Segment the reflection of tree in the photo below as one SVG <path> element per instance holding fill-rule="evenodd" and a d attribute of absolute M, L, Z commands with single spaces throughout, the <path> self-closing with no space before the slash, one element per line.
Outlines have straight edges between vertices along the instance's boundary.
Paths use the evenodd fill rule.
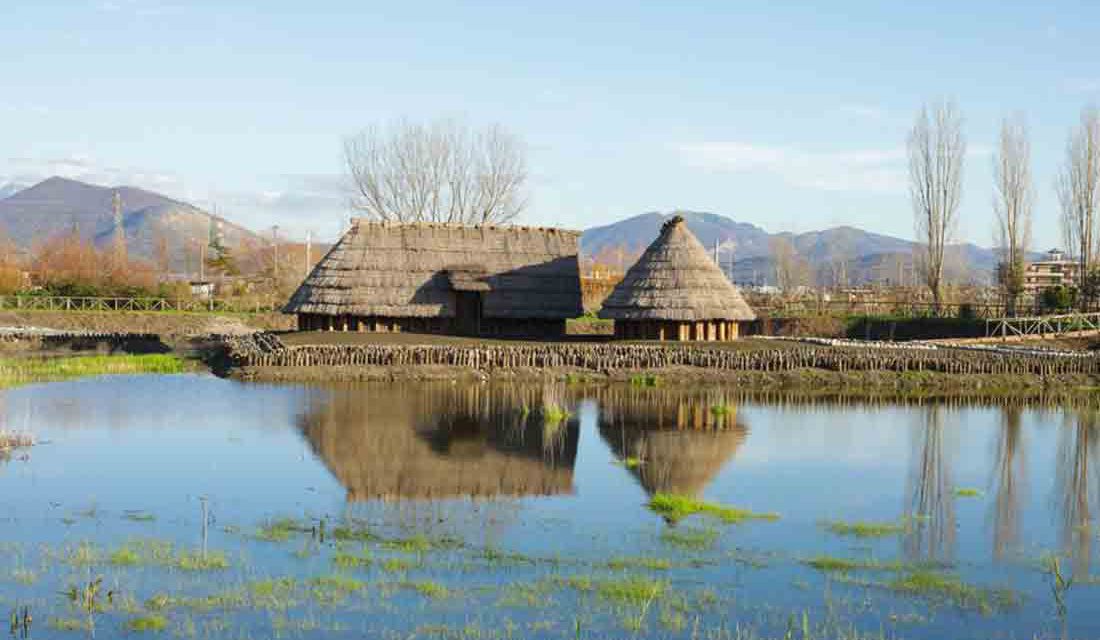
<path fill-rule="evenodd" d="M 298 424 L 312 447 L 347 491 L 349 500 L 547 495 L 571 492 L 573 468 L 579 439 L 577 420 L 548 415 L 543 401 L 562 395 L 536 387 L 481 385 L 424 384 L 420 385 L 374 385 L 337 387 L 317 396 Z"/>
<path fill-rule="evenodd" d="M 1073 577 L 1088 575 L 1091 559 L 1092 515 L 1096 496 L 1090 493 L 1090 485 L 1099 477 L 1096 458 L 1100 441 L 1100 421 L 1095 410 L 1086 409 L 1075 412 L 1072 425 L 1067 424 L 1060 433 L 1056 483 L 1055 503 L 1060 515 L 1060 540 L 1063 547 L 1071 556 Z"/>
<path fill-rule="evenodd" d="M 1022 445 L 1022 407 L 1018 405 L 1009 405 L 1002 408 L 1002 427 L 999 431 L 996 446 L 992 483 L 994 494 L 994 502 L 992 506 L 993 540 L 994 559 L 1001 560 L 1010 552 L 1016 548 L 1019 542 L 1019 512 L 1022 499 L 1021 492 L 1026 485 L 1026 459 Z"/>
<path fill-rule="evenodd" d="M 620 460 L 625 461 L 630 472 L 648 493 L 671 493 L 697 497 L 735 454 L 747 436 L 748 430 L 737 418 L 737 411 L 731 397 L 721 391 L 698 392 L 687 390 L 615 388 L 606 390 L 600 397 L 599 429 L 601 436 Z"/>
<path fill-rule="evenodd" d="M 943 408 L 933 405 L 924 410 L 924 424 L 915 428 L 913 442 L 913 455 L 907 493 L 911 498 L 907 511 L 910 525 L 906 538 L 906 551 L 910 558 L 929 560 L 949 560 L 953 557 L 955 544 L 955 515 L 951 476 L 951 467 L 944 441 Z"/>

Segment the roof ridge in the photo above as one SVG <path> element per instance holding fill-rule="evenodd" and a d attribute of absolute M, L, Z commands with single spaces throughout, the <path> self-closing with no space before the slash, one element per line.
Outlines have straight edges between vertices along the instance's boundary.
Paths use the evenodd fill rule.
<path fill-rule="evenodd" d="M 351 226 L 359 226 L 385 228 L 391 229 L 404 227 L 415 228 L 475 229 L 497 231 L 531 231 L 557 233 L 575 235 L 581 235 L 582 231 L 556 227 L 515 225 L 508 224 L 502 225 L 489 224 L 485 225 L 469 225 L 460 223 L 434 222 L 429 221 L 405 222 L 377 221 L 359 217 L 351 217 Z"/>

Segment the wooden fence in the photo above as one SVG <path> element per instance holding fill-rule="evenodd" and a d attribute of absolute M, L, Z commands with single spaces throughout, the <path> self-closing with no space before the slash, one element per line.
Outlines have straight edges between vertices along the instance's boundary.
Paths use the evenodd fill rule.
<path fill-rule="evenodd" d="M 0 296 L 0 310 L 73 311 L 185 312 L 228 313 L 262 313 L 276 311 L 281 307 L 271 298 L 263 300 L 190 299 L 108 297 L 79 297 L 24 295 Z"/>
<path fill-rule="evenodd" d="M 1072 313 L 1059 315 L 1039 316 L 1011 317 L 990 319 L 986 321 L 986 337 L 1007 337 L 1051 334 L 1055 335 L 1078 331 L 1100 331 L 1100 313 Z"/>
<path fill-rule="evenodd" d="M 618 370 L 637 371 L 683 366 L 732 371 L 783 372 L 811 368 L 843 372 L 852 371 L 935 372 L 955 374 L 1026 374 L 1047 375 L 1100 373 L 1100 357 L 1090 354 L 1005 353 L 974 350 L 938 348 L 913 349 L 821 346 L 806 346 L 745 351 L 718 347 L 557 343 L 471 346 L 439 345 L 312 345 L 286 346 L 276 335 L 262 334 L 227 338 L 228 354 L 235 366 L 282 367 L 399 367 L 423 365 L 453 366 L 478 370 L 567 368 L 605 372 Z"/>

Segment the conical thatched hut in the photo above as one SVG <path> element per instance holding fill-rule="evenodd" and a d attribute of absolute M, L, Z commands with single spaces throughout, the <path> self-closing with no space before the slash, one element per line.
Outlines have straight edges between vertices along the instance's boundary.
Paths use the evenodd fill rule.
<path fill-rule="evenodd" d="M 733 340 L 739 336 L 739 323 L 754 320 L 755 314 L 687 227 L 683 218 L 677 214 L 663 225 L 660 235 L 629 270 L 604 303 L 600 316 L 615 321 L 615 336 L 622 339 L 663 340 Z"/>
<path fill-rule="evenodd" d="M 311 272 L 284 308 L 284 312 L 298 314 L 299 330 L 441 333 L 466 335 L 554 337 L 564 334 L 566 320 L 583 313 L 578 263 L 578 233 L 550 228 L 375 223 L 354 219 L 351 228 Z"/>

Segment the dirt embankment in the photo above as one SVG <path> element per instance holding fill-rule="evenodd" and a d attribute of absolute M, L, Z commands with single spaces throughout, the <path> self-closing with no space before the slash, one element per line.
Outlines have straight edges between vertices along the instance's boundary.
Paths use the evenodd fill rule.
<path fill-rule="evenodd" d="M 74 332 L 115 333 L 124 334 L 151 334 L 172 338 L 191 337 L 209 335 L 235 335 L 260 330 L 288 330 L 293 328 L 295 318 L 281 314 L 215 314 L 193 313 L 125 312 L 62 312 L 40 311 L 2 311 L 0 315 L 0 329 L 15 328 L 35 328 Z"/>

